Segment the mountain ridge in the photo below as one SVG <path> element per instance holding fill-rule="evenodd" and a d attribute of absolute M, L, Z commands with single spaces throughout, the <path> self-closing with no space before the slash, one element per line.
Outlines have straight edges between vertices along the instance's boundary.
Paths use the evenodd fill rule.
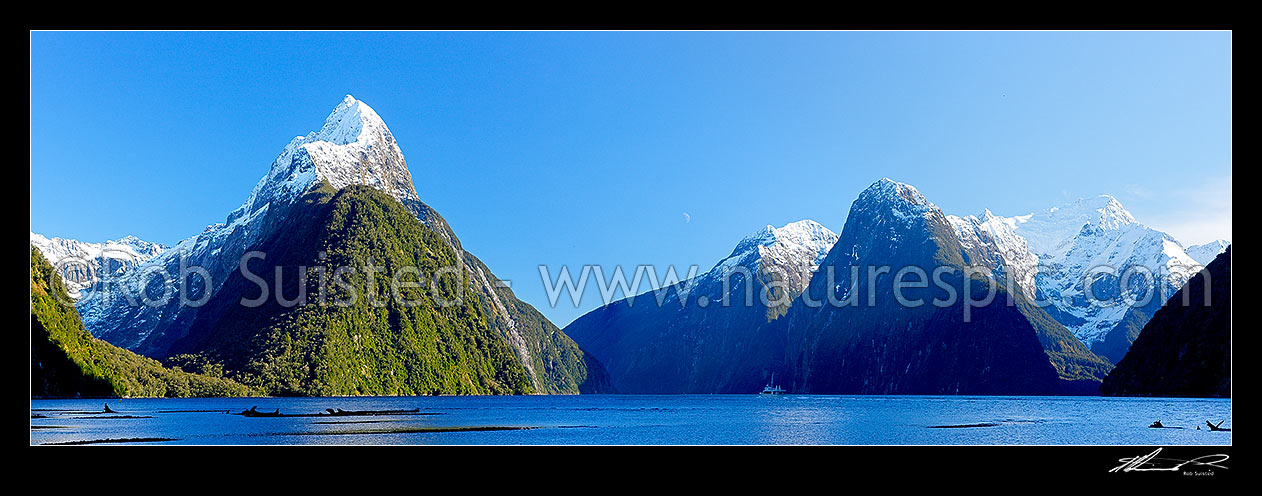
<path fill-rule="evenodd" d="M 836 239 L 836 235 L 815 221 L 801 220 L 778 228 L 769 225 L 741 239 L 729 255 L 717 262 L 711 269 L 668 290 L 660 307 L 652 290 L 611 302 L 583 315 L 565 327 L 564 331 L 605 365 L 617 390 L 628 393 L 686 393 L 741 392 L 749 383 L 761 380 L 740 362 L 761 345 L 755 332 L 760 324 L 780 318 L 787 309 L 787 304 L 802 291 L 819 261 Z"/>
<path fill-rule="evenodd" d="M 1131 322 L 1145 314 L 1151 314 L 1165 297 L 1179 288 L 1196 262 L 1184 252 L 1182 245 L 1170 235 L 1140 223 L 1113 196 L 1101 195 L 1063 204 L 1042 212 L 1004 219 L 1015 234 L 1027 240 L 1030 252 L 1039 267 L 1035 271 L 1036 299 L 1049 302 L 1048 311 L 1088 346 L 1097 346 L 1129 318 Z M 1102 300 L 1121 298 L 1129 294 L 1141 299 L 1144 292 L 1157 293 L 1141 312 L 1130 312 L 1126 305 L 1093 304 L 1083 288 L 1083 279 L 1092 276 L 1091 290 Z M 1129 287 L 1123 289 L 1121 277 L 1127 270 L 1142 270 Z M 1110 266 L 1117 275 L 1094 272 Z"/>
<path fill-rule="evenodd" d="M 298 217 L 311 210 L 311 194 L 362 186 L 382 193 L 408 212 L 408 216 L 437 235 L 454 254 L 454 268 L 479 274 L 473 281 L 480 315 L 488 315 L 492 331 L 507 342 L 525 368 L 531 392 L 579 393 L 584 388 L 597 392 L 608 388 L 600 378 L 604 370 L 532 307 L 517 299 L 474 255 L 463 250 L 458 239 L 441 215 L 419 199 L 403 156 L 389 129 L 372 108 L 348 95 L 331 112 L 319 130 L 291 139 L 239 208 L 229 213 L 224 222 L 215 224 L 113 280 L 107 280 L 93 287 L 94 291 L 77 303 L 91 332 L 106 340 L 149 356 L 171 358 L 173 346 L 181 341 L 180 354 L 199 351 L 189 347 L 189 332 L 196 323 L 216 320 L 205 307 L 180 304 L 179 300 L 210 301 L 236 273 L 242 256 L 252 249 L 283 236 L 284 226 L 305 226 Z M 178 275 L 184 266 L 203 266 L 211 281 L 195 276 L 174 290 L 140 277 L 150 269 Z M 136 305 L 124 300 L 128 293 L 144 298 L 170 295 L 164 304 Z M 492 392 L 526 392 L 509 386 Z M 305 391 L 300 386 L 286 391 Z M 377 202 L 364 200 L 361 205 Z"/>
<path fill-rule="evenodd" d="M 32 231 L 30 235 L 30 243 L 38 248 L 49 263 L 58 268 L 71 298 L 78 299 L 81 291 L 90 287 L 103 275 L 117 275 L 149 260 L 169 248 L 162 244 L 146 241 L 131 235 L 115 240 L 109 240 L 97 243 L 57 237 L 50 238 Z"/>
<path fill-rule="evenodd" d="M 1142 328 L 1130 349 L 1100 386 L 1100 393 L 1107 395 L 1132 396 L 1168 396 L 1231 397 L 1231 250 L 1228 246 L 1225 251 L 1214 259 L 1204 270 L 1191 278 L 1178 294 L 1173 295 Z"/>
<path fill-rule="evenodd" d="M 30 254 L 31 372 L 31 397 L 209 397 L 254 395 L 253 390 L 227 379 L 170 369 L 155 361 L 111 345 L 94 337 L 86 331 L 73 307 L 63 279 L 33 243 Z"/>
<path fill-rule="evenodd" d="M 790 308 L 783 325 L 768 324 L 765 333 L 786 335 L 781 376 L 791 380 L 790 389 L 795 392 L 834 394 L 1062 394 L 1061 378 L 1029 317 L 1016 308 L 999 303 L 1010 294 L 998 287 L 995 303 L 974 308 L 974 319 L 963 317 L 962 299 L 946 307 L 929 304 L 939 296 L 927 284 L 904 291 L 907 301 L 921 301 L 920 305 L 904 306 L 883 290 L 891 286 L 895 270 L 919 266 L 925 273 L 939 266 L 956 268 L 940 278 L 958 293 L 976 292 L 991 275 L 990 267 L 973 265 L 986 252 L 966 248 L 959 240 L 955 223 L 913 187 L 884 177 L 863 191 L 853 203 L 842 232 L 807 289 Z M 983 272 L 970 275 L 963 270 L 972 267 Z M 852 281 L 852 267 L 859 268 L 858 278 Z M 885 273 L 869 270 L 876 267 L 889 267 Z M 838 303 L 808 304 L 806 297 L 813 301 Z M 825 267 L 835 274 L 830 280 Z"/>
<path fill-rule="evenodd" d="M 855 298 L 863 285 L 843 290 L 842 283 L 827 289 L 825 266 L 839 279 L 849 278 L 851 265 L 876 265 L 971 268 L 980 271 L 971 277 L 949 278 L 957 292 L 963 287 L 980 288 L 981 282 L 1004 283 L 1019 269 L 1001 254 L 999 238 L 1012 243 L 1025 241 L 987 210 L 981 219 L 947 216 L 914 187 L 884 177 L 857 195 L 841 235 L 828 240 L 829 249 L 794 251 L 809 277 L 790 285 L 790 302 L 784 306 L 728 309 L 700 308 L 694 303 L 701 297 L 715 302 L 725 294 L 714 287 L 720 273 L 730 266 L 756 266 L 768 240 L 776 239 L 770 226 L 742 239 L 731 254 L 706 273 L 678 286 L 690 306 L 666 305 L 656 309 L 648 293 L 610 304 L 587 313 L 566 327 L 566 331 L 605 363 L 620 390 L 648 393 L 739 393 L 758 389 L 774 372 L 796 392 L 922 394 L 952 394 L 972 391 L 981 394 L 1078 394 L 1091 393 L 1112 366 L 1091 351 L 1045 311 L 1032 303 L 1023 289 L 1002 290 L 997 300 L 1012 300 L 1010 309 L 998 303 L 980 311 L 987 321 L 967 327 L 959 319 L 960 305 L 929 311 L 890 307 L 887 293 L 879 310 L 869 310 L 864 301 L 843 309 L 810 306 L 804 298 L 817 302 Z M 1011 378 L 974 374 L 966 363 L 918 359 L 892 333 L 871 335 L 871 330 L 901 327 L 917 330 L 902 337 L 928 345 L 940 345 L 980 357 L 1016 356 L 1007 362 L 986 362 L 986 369 L 1008 368 Z M 752 286 L 761 296 L 768 281 L 756 278 L 749 287 L 741 276 L 733 278 L 729 296 L 738 298 Z M 880 371 L 888 367 L 914 367 L 921 369 L 919 379 L 900 382 Z M 857 336 L 880 337 L 883 343 L 878 349 L 858 347 Z M 980 339 L 965 328 L 991 334 L 994 339 Z M 878 278 L 879 284 L 889 284 L 890 273 Z M 849 382 L 844 377 L 863 377 L 861 384 Z M 855 365 L 882 355 L 882 361 Z M 843 374 L 837 363 L 850 363 Z M 936 367 L 955 367 L 949 373 Z M 930 292 L 912 290 L 926 297 Z"/>

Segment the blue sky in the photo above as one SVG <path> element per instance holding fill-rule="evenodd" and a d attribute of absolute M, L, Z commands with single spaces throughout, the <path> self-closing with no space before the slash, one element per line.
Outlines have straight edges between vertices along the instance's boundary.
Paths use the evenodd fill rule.
<path fill-rule="evenodd" d="M 525 33 L 35 33 L 31 35 L 31 231 L 94 242 L 132 234 L 168 245 L 195 234 L 239 206 L 290 138 L 316 129 L 345 94 L 353 94 L 380 113 L 401 145 L 421 198 L 445 216 L 469 250 L 480 257 L 523 298 L 562 326 L 600 303 L 590 286 L 580 308 L 549 308 L 537 267 L 596 265 L 700 265 L 703 271 L 728 254 L 739 239 L 760 228 L 810 217 L 839 232 L 850 204 L 862 189 L 883 176 L 910 183 L 949 213 L 1025 214 L 1080 197 L 1111 193 L 1141 221 L 1192 245 L 1231 236 L 1231 35 L 1223 32 L 1163 32 Z"/>

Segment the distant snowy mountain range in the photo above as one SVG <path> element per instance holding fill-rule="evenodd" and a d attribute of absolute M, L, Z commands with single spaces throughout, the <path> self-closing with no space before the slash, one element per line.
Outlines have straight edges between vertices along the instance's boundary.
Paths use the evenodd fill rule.
<path fill-rule="evenodd" d="M 692 298 L 684 307 L 670 302 L 657 306 L 640 301 L 646 294 L 607 304 L 580 317 L 563 330 L 606 364 L 616 387 L 625 392 L 652 393 L 742 392 L 758 386 L 777 370 L 793 390 L 842 393 L 1043 391 L 1061 394 L 1091 394 L 1112 363 L 1120 359 L 1148 318 L 1204 264 L 1226 248 L 1226 241 L 1185 248 L 1172 236 L 1139 223 L 1115 198 L 1106 195 L 1083 199 L 1027 215 L 1003 217 L 986 210 L 979 216 L 948 216 L 910 185 L 883 178 L 861 193 L 848 214 L 845 231 L 840 236 L 807 219 L 779 228 L 767 227 L 739 241 L 732 253 L 707 272 L 678 285 L 678 298 Z M 973 266 L 1013 288 L 1038 306 L 1022 306 L 1020 312 L 1033 328 L 1033 335 L 1023 334 L 1008 312 L 994 309 L 993 322 L 971 329 L 989 337 L 980 341 L 952 340 L 950 332 L 963 332 L 942 315 L 929 318 L 912 309 L 886 305 L 874 313 L 861 304 L 849 311 L 803 308 L 807 290 L 817 302 L 825 292 L 846 300 L 851 293 L 842 282 L 828 288 L 819 272 L 822 266 L 841 270 L 836 277 L 849 278 L 847 267 L 890 264 Z M 748 309 L 704 305 L 726 295 L 738 298 L 746 288 L 738 277 L 731 290 L 721 286 L 727 274 L 743 268 L 753 274 L 755 291 L 770 290 L 776 280 L 794 301 L 786 307 L 761 304 Z M 960 348 L 959 360 L 979 359 L 978 368 L 1009 367 L 1013 364 L 984 358 L 995 353 L 1025 356 L 1033 368 L 1014 367 L 1008 380 L 969 375 L 979 371 L 932 361 L 933 349 Z M 1037 359 L 1021 343 L 1036 336 L 1046 357 Z M 1050 364 L 1062 383 L 1051 387 L 1041 368 Z M 889 376 L 890 368 L 909 371 L 920 367 L 923 376 Z M 963 383 L 939 382 L 932 370 L 957 376 Z M 986 339 L 1016 339 L 1009 349 Z M 916 334 L 921 327 L 945 334 Z M 1003 338 L 1005 324 L 1016 333 Z M 1141 301 L 1133 306 L 1126 296 Z"/>
<path fill-rule="evenodd" d="M 31 231 L 29 240 L 62 275 L 72 298 L 78 298 L 82 290 L 90 286 L 102 276 L 118 276 L 162 253 L 169 247 L 163 245 L 142 240 L 134 236 L 129 236 L 116 240 L 94 243 L 55 237 L 49 238 Z"/>
<path fill-rule="evenodd" d="M 660 307 L 637 301 L 632 306 L 620 300 L 587 313 L 564 330 L 606 364 L 616 386 L 625 392 L 652 393 L 740 392 L 756 386 L 783 363 L 791 364 L 783 378 L 804 381 L 794 387 L 836 392 L 860 390 L 890 392 L 877 378 L 861 387 L 843 382 L 815 382 L 809 379 L 810 368 L 794 364 L 811 353 L 816 339 L 832 339 L 824 329 L 872 324 L 843 314 L 823 314 L 776 327 L 778 317 L 795 312 L 799 299 L 786 307 L 756 305 L 751 311 L 702 305 L 725 294 L 721 284 L 727 274 L 743 268 L 754 274 L 754 288 L 761 292 L 776 280 L 790 298 L 798 298 L 816 278 L 821 264 L 839 267 L 889 261 L 893 251 L 910 250 L 923 256 L 900 258 L 905 261 L 962 258 L 965 264 L 984 268 L 995 279 L 1012 283 L 1019 292 L 1042 304 L 1042 310 L 1024 308 L 1061 379 L 1069 382 L 1061 392 L 1093 391 L 1092 381 L 1099 382 L 1111 362 L 1119 360 L 1145 322 L 1196 271 L 1230 244 L 1224 241 L 1185 248 L 1172 236 L 1139 223 L 1115 198 L 1105 195 L 1075 201 L 1028 215 L 1001 217 L 986 209 L 980 216 L 948 216 L 911 186 L 883 178 L 859 195 L 846 223 L 856 222 L 848 247 L 836 247 L 839 236 L 811 219 L 776 228 L 768 226 L 738 242 L 732 252 L 707 272 L 677 286 L 681 290 Z M 807 327 L 806 349 L 797 350 L 783 341 L 785 335 L 794 336 Z M 1146 291 L 1152 294 L 1147 303 L 1132 306 L 1125 296 L 1140 298 Z M 745 288 L 737 281 L 727 294 L 738 299 Z M 1121 278 L 1129 270 L 1136 272 L 1123 292 Z M 677 296 L 693 298 L 685 308 L 672 303 Z M 959 254 L 917 252 L 917 246 Z M 844 285 L 832 289 L 847 297 Z M 859 368 L 845 373 L 867 373 Z"/>
<path fill-rule="evenodd" d="M 947 216 L 965 247 L 988 246 L 1000 261 L 1000 273 L 1009 277 L 1025 292 L 1050 302 L 1052 315 L 1089 346 L 1098 343 L 1124 318 L 1129 307 L 1122 305 L 1107 307 L 1087 304 L 1083 281 L 1089 270 L 1107 265 L 1120 271 L 1140 265 L 1162 280 L 1153 297 L 1159 304 L 1182 285 L 1195 268 L 1207 264 L 1231 243 L 1223 240 L 1185 247 L 1170 235 L 1139 223 L 1114 197 L 1105 195 L 1078 200 L 1029 215 L 1001 217 L 986 209 L 980 216 Z M 402 158 L 390 136 L 373 125 L 380 122 L 371 109 L 348 100 L 339 105 L 320 132 L 295 138 L 283 151 L 270 172 L 226 222 L 209 226 L 204 233 L 179 243 L 178 248 L 217 254 L 223 239 L 234 233 L 249 233 L 252 223 L 274 203 L 290 202 L 295 193 L 307 189 L 317 176 L 344 185 L 364 181 L 391 193 L 402 201 L 415 201 L 417 197 L 406 168 L 376 166 Z M 742 240 L 731 254 L 698 279 L 719 279 L 723 269 L 738 265 L 757 271 L 764 260 L 786 278 L 789 291 L 799 293 L 838 235 L 814 221 L 803 220 L 776 229 L 771 225 Z M 103 275 L 122 277 L 131 269 L 162 255 L 169 247 L 131 237 L 97 243 L 46 236 L 31 232 L 31 242 L 61 271 L 74 298 Z M 355 156 L 365 157 L 370 151 L 379 157 L 361 162 L 374 174 L 361 175 L 341 169 Z M 1120 296 L 1103 291 L 1110 283 L 1117 286 L 1114 276 L 1104 275 L 1092 280 L 1101 297 Z M 322 164 L 334 164 L 326 171 L 314 172 Z M 1148 289 L 1136 284 L 1135 294 Z"/>
<path fill-rule="evenodd" d="M 1134 274 L 1127 289 L 1131 297 L 1142 301 L 1151 290 L 1150 306 L 1154 310 L 1183 285 L 1189 277 L 1224 250 L 1229 243 L 1221 241 L 1186 248 L 1170 235 L 1139 223 L 1114 197 L 1103 195 L 1092 198 L 1081 199 L 1033 214 L 1010 217 L 997 217 L 988 210 L 979 217 L 950 217 L 964 244 L 977 244 L 981 232 L 989 236 L 1009 271 L 1026 293 L 1050 304 L 1049 312 L 1087 345 L 1102 342 L 1126 315 L 1131 305 L 1092 304 L 1085 287 L 1091 287 L 1096 300 L 1124 301 L 1120 281 L 1129 269 Z M 1146 279 L 1160 281 L 1156 287 L 1141 283 Z"/>
<path fill-rule="evenodd" d="M 1170 235 L 1139 223 L 1114 197 L 1103 195 L 1064 204 L 1039 213 L 1009 217 L 998 216 L 987 210 L 978 216 L 947 216 L 964 247 L 986 247 L 996 255 L 999 273 L 1011 278 L 1026 293 L 1050 303 L 1050 313 L 1089 347 L 1102 341 L 1126 316 L 1128 305 L 1101 306 L 1088 304 L 1083 282 L 1090 269 L 1106 266 L 1117 269 L 1118 275 L 1102 274 L 1092 278 L 1097 297 L 1110 298 L 1120 296 L 1107 290 L 1128 267 L 1144 267 L 1161 281 L 1152 298 L 1159 304 L 1180 287 L 1195 270 L 1223 252 L 1230 243 L 1224 240 L 1184 247 Z M 310 187 L 318 163 L 342 164 L 345 159 L 328 162 L 318 157 L 365 154 L 370 148 L 387 162 L 398 156 L 396 146 L 376 146 L 342 128 L 345 123 L 363 123 L 364 119 L 337 118 L 342 114 L 372 111 L 365 106 L 353 108 L 344 101 L 320 132 L 294 139 L 244 204 L 230 215 L 227 222 L 208 227 L 204 233 L 179 243 L 178 248 L 217 255 L 226 237 L 250 233 L 254 221 L 275 202 L 291 201 L 294 193 Z M 805 219 L 776 229 L 771 225 L 742 240 L 728 257 L 698 279 L 719 279 L 724 269 L 739 265 L 757 271 L 764 262 L 784 277 L 790 293 L 799 293 L 838 236 L 816 222 Z M 169 251 L 167 246 L 131 237 L 97 243 L 46 236 L 32 232 L 30 240 L 60 270 L 74 298 L 102 276 L 125 277 L 129 270 Z M 405 167 L 384 169 L 382 174 L 355 177 L 394 194 L 401 201 L 417 199 Z M 331 182 L 353 179 L 346 171 L 332 170 L 318 174 Z M 361 139 L 336 145 L 324 139 L 350 135 Z M 1135 283 L 1132 292 L 1140 296 L 1149 288 Z M 394 140 L 378 136 L 375 141 L 392 145 Z M 95 316 L 94 306 L 81 309 L 89 316 Z"/>
<path fill-rule="evenodd" d="M 1202 265 L 1207 265 L 1216 258 L 1219 254 L 1223 253 L 1230 244 L 1230 242 L 1223 240 L 1217 240 L 1212 242 L 1200 245 L 1193 245 L 1185 248 L 1186 254 Z"/>
<path fill-rule="evenodd" d="M 874 233 L 851 233 L 856 247 L 882 245 L 891 249 L 925 241 L 916 237 L 937 238 L 934 247 L 962 251 L 966 263 L 986 266 L 993 277 L 1012 282 L 1025 296 L 1047 302 L 1046 313 L 1095 352 L 1117 361 L 1134 338 L 1135 331 L 1199 268 L 1227 249 L 1228 240 L 1186 247 L 1170 235 L 1139 223 L 1115 198 L 1105 195 L 1082 199 L 1028 215 L 1002 217 L 987 210 L 976 216 L 945 215 L 913 187 L 884 178 L 860 194 L 855 206 L 893 240 L 864 240 Z M 374 110 L 348 95 L 328 116 L 320 130 L 291 139 L 242 204 L 221 222 L 171 247 L 130 237 L 97 243 L 45 236 L 32 231 L 30 241 L 62 274 L 74 297 L 86 327 L 100 338 L 144 354 L 163 356 L 196 316 L 195 310 L 172 303 L 156 306 L 119 304 L 115 295 L 79 298 L 89 288 L 109 278 L 111 287 L 126 288 L 134 295 L 152 294 L 151 281 L 139 267 L 152 267 L 174 275 L 183 262 L 206 267 L 216 287 L 235 271 L 242 254 L 270 232 L 302 194 L 326 183 L 335 190 L 354 184 L 368 185 L 393 197 L 467 259 L 490 312 L 502 319 L 501 330 L 530 368 L 537 359 L 537 346 L 520 334 L 510 294 L 492 282 L 496 280 L 466 251 L 442 218 L 420 200 L 398 144 Z M 815 221 L 803 220 L 778 228 L 769 225 L 740 241 L 729 255 L 683 288 L 702 288 L 707 297 L 722 297 L 718 282 L 729 269 L 739 266 L 754 272 L 753 286 L 785 292 L 791 301 L 803 292 L 840 237 Z M 758 308 L 759 316 L 724 314 L 725 324 L 748 318 L 751 325 L 775 320 L 788 310 L 780 304 Z M 1093 304 L 1090 296 L 1115 301 L 1154 293 L 1146 306 Z M 663 331 L 667 316 L 637 313 L 634 317 Z M 1129 268 L 1142 268 L 1140 276 L 1154 276 L 1157 284 L 1145 284 L 1142 277 L 1119 284 Z M 862 256 L 859 252 L 831 254 L 837 263 L 859 263 Z M 695 312 L 679 318 L 699 326 L 713 313 Z M 186 295 L 192 299 L 217 287 L 199 288 L 195 278 Z M 729 370 L 711 379 L 713 384 L 736 379 Z M 898 228 L 894 225 L 927 225 L 930 230 Z M 545 382 L 531 369 L 532 380 L 539 386 Z M 697 342 L 718 337 L 696 333 Z M 642 384 L 651 384 L 660 378 L 645 376 Z M 696 391 L 681 383 L 679 391 Z M 918 261 L 933 257 L 918 253 Z M 618 358 L 607 359 L 617 367 Z"/>

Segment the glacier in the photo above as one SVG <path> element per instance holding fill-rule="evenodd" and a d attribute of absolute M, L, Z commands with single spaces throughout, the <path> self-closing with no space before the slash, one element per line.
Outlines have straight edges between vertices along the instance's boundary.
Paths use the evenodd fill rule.
<path fill-rule="evenodd" d="M 1093 345 L 1101 341 L 1123 319 L 1133 303 L 1156 298 L 1161 303 L 1203 267 L 1203 263 L 1190 256 L 1173 236 L 1140 223 L 1113 196 L 1101 195 L 1076 200 L 1040 212 L 1010 217 L 994 217 L 988 210 L 983 216 L 986 220 L 973 222 L 994 228 L 999 244 L 1007 259 L 1025 275 L 1033 274 L 1034 286 L 1023 285 L 1023 289 L 1032 289 L 1037 301 L 1048 303 L 1050 313 L 1086 344 Z M 1126 285 L 1120 278 L 1131 273 Z"/>

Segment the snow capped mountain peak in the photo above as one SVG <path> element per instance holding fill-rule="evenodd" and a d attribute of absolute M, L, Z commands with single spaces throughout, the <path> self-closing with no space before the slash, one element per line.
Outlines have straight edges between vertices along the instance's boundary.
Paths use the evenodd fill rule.
<path fill-rule="evenodd" d="M 812 220 L 807 219 L 790 223 L 778 229 L 773 229 L 773 234 L 779 244 L 795 244 L 819 248 L 826 252 L 837 239 L 837 235 L 822 225 Z"/>
<path fill-rule="evenodd" d="M 838 235 L 817 222 L 810 220 L 800 220 L 779 228 L 769 225 L 742 239 L 730 255 L 718 263 L 700 278 L 716 279 L 724 277 L 727 273 L 740 267 L 753 272 L 765 269 L 775 272 L 788 283 L 787 289 L 795 294 L 805 288 L 810 276 L 838 239 Z"/>
<path fill-rule="evenodd" d="M 1080 200 L 1078 204 L 1087 205 L 1093 207 L 1096 215 L 1093 219 L 1089 213 L 1089 219 L 1095 222 L 1097 226 L 1107 229 L 1115 229 L 1122 226 L 1136 223 L 1136 221 L 1129 211 L 1124 208 L 1120 202 L 1110 195 L 1101 195 L 1095 199 Z"/>
<path fill-rule="evenodd" d="M 402 153 L 385 123 L 371 107 L 348 94 L 331 112 L 319 130 L 291 140 L 274 161 L 269 171 L 257 184 L 247 200 L 229 216 L 227 224 L 253 215 L 271 203 L 287 204 L 320 180 L 325 180 L 336 190 L 352 184 L 363 184 L 382 190 L 404 202 L 419 200 Z"/>
<path fill-rule="evenodd" d="M 822 258 L 837 240 L 837 235 L 819 223 L 809 219 L 789 223 L 779 228 L 769 225 L 742 239 L 727 259 L 719 264 L 734 259 L 741 259 L 748 255 L 758 253 L 760 248 L 772 248 L 811 251 L 818 253 L 812 259 Z"/>
<path fill-rule="evenodd" d="M 1095 197 L 1079 199 L 1050 209 L 1046 211 L 1012 218 L 1014 229 L 1029 241 L 1030 249 L 1039 255 L 1061 254 L 1070 248 L 1065 244 L 1080 233 L 1094 231 L 1114 231 L 1127 226 L 1138 224 L 1134 218 L 1114 197 L 1107 195 L 1100 195 Z"/>
<path fill-rule="evenodd" d="M 118 240 L 111 240 L 99 243 L 93 243 L 55 237 L 49 238 L 37 233 L 30 232 L 30 241 L 62 276 L 72 298 L 78 298 L 82 290 L 88 287 L 103 276 L 118 275 L 163 253 L 168 248 L 161 244 L 145 241 L 137 237 L 130 235 Z"/>
<path fill-rule="evenodd" d="M 992 257 L 1002 275 L 1010 279 L 1028 295 L 1034 295 L 1036 290 L 1035 279 L 1039 259 L 1037 255 L 1031 252 L 1026 239 L 1016 233 L 1013 220 L 993 215 L 987 208 L 980 217 L 976 216 L 959 217 L 947 214 L 947 219 L 954 229 L 962 247 L 966 249 L 987 257 Z"/>
<path fill-rule="evenodd" d="M 323 141 L 338 145 L 345 145 L 360 141 L 361 137 L 370 137 L 372 133 L 364 133 L 364 129 L 384 128 L 385 124 L 380 117 L 372 108 L 350 95 L 346 95 L 342 102 L 337 105 L 330 114 L 319 131 L 308 141 Z"/>
<path fill-rule="evenodd" d="M 412 178 L 402 154 L 393 136 L 380 116 L 368 105 L 348 95 L 328 117 L 320 131 L 308 136 L 301 147 L 314 165 L 317 176 L 327 181 L 335 188 L 339 189 L 351 184 L 362 184 L 374 187 L 394 196 L 402 201 L 419 199 L 412 182 Z"/>
<path fill-rule="evenodd" d="M 1230 245 L 1230 242 L 1225 240 L 1216 240 L 1205 244 L 1188 246 L 1185 250 L 1187 254 L 1198 263 L 1202 265 L 1207 265 Z"/>
<path fill-rule="evenodd" d="M 381 117 L 366 104 L 348 95 L 335 106 L 318 131 L 295 137 L 286 145 L 240 207 L 229 214 L 224 222 L 208 226 L 204 231 L 145 261 L 143 266 L 178 267 L 182 256 L 210 266 L 216 277 L 212 281 L 217 287 L 223 283 L 224 275 L 234 269 L 232 263 L 267 230 L 263 224 L 269 212 L 282 212 L 319 181 L 327 181 L 335 190 L 354 184 L 365 185 L 384 191 L 411 209 L 420 203 L 402 152 Z M 166 326 L 180 316 L 181 312 L 145 314 L 143 325 L 128 321 L 147 311 L 139 307 L 128 307 L 129 318 L 108 309 L 114 296 L 102 293 L 100 297 L 84 297 L 77 305 L 88 329 L 111 334 L 116 331 L 125 332 L 127 336 L 115 338 L 121 346 L 132 348 L 144 342 L 155 329 Z M 142 269 L 123 272 L 121 283 L 132 289 L 143 287 Z M 112 327 L 100 329 L 105 323 Z"/>
<path fill-rule="evenodd" d="M 913 186 L 886 178 L 881 178 L 859 195 L 859 202 L 878 201 L 901 201 L 916 205 L 932 206 L 932 204 Z"/>
<path fill-rule="evenodd" d="M 891 213 L 901 224 L 908 225 L 922 221 L 930 216 L 941 212 L 937 206 L 930 202 L 913 186 L 886 178 L 882 178 L 863 191 L 851 206 L 851 215 L 859 214 L 865 216 L 885 217 Z"/>
<path fill-rule="evenodd" d="M 1065 203 L 1042 212 L 1008 218 L 996 217 L 992 225 L 1006 224 L 1016 236 L 1026 241 L 1032 259 L 1037 261 L 1037 291 L 1049 301 L 1057 319 L 1088 345 L 1097 344 L 1124 317 L 1128 307 L 1124 305 L 1105 305 L 1091 302 L 1084 288 L 1084 281 L 1090 278 L 1093 293 L 1117 296 L 1124 292 L 1139 295 L 1145 286 L 1160 293 L 1152 299 L 1164 303 L 1164 296 L 1181 287 L 1196 262 L 1171 235 L 1142 225 L 1112 196 L 1101 195 Z M 1122 289 L 1119 276 L 1100 272 L 1108 269 L 1120 274 L 1143 267 L 1156 280 L 1156 285 L 1130 282 L 1137 285 Z M 1001 243 L 1007 252 L 1020 253 L 1019 244 Z"/>
<path fill-rule="evenodd" d="M 1094 197 L 1082 198 L 1053 207 L 1040 215 L 1059 218 L 1081 218 L 1096 223 L 1106 223 L 1123 224 L 1136 222 L 1135 220 L 1116 198 L 1110 195 L 1103 194 Z"/>
<path fill-rule="evenodd" d="M 138 263 L 153 257 L 167 249 L 164 245 L 143 240 L 133 235 L 129 235 L 117 240 L 108 240 L 104 242 L 94 243 L 56 237 L 49 238 L 40 234 L 31 232 L 30 241 L 55 265 L 53 258 L 64 258 L 57 255 L 85 256 L 93 258 L 102 256 L 117 259 L 128 259 Z"/>

